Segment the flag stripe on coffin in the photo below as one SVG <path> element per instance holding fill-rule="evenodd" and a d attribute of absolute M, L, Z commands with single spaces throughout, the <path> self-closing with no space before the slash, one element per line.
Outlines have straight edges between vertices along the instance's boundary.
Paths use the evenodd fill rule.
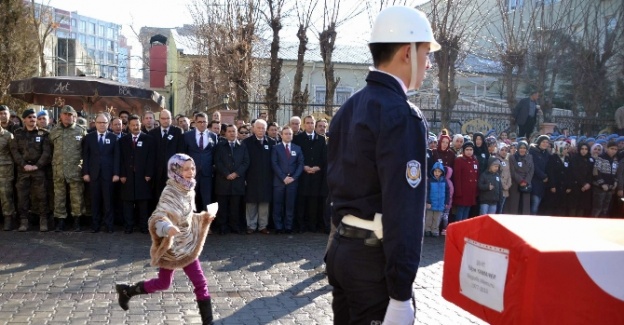
<path fill-rule="evenodd" d="M 621 263 L 624 259 L 624 248 L 622 244 L 624 229 L 624 220 L 608 219 L 494 215 L 479 217 L 451 224 L 447 232 L 442 293 L 443 297 L 491 324 L 624 324 L 624 301 L 617 298 L 621 292 L 621 275 L 624 270 Z M 509 250 L 509 263 L 506 277 L 502 312 L 495 311 L 468 298 L 460 292 L 460 268 L 466 239 Z M 610 283 L 604 275 L 617 274 Z M 584 267 L 578 258 L 591 265 Z M 596 275 L 604 277 L 598 280 L 591 279 Z M 604 265 L 594 265 L 603 261 Z M 608 259 L 613 263 L 604 263 Z"/>

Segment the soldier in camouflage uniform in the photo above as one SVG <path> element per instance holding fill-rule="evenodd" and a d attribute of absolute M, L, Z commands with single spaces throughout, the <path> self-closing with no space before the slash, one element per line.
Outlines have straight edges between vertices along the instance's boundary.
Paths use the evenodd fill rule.
<path fill-rule="evenodd" d="M 14 162 L 17 166 L 17 182 L 16 187 L 17 191 L 20 217 L 20 226 L 18 230 L 22 232 L 28 230 L 29 226 L 28 218 L 31 207 L 30 200 L 32 194 L 33 204 L 32 210 L 39 215 L 40 231 L 44 232 L 48 231 L 48 210 L 46 184 L 45 168 L 50 164 L 52 151 L 49 139 L 49 131 L 37 127 L 35 111 L 32 109 L 28 109 L 23 112 L 22 116 L 24 120 L 24 127 L 16 130 L 12 141 L 10 147 Z"/>
<path fill-rule="evenodd" d="M 7 130 L 12 133 L 13 133 L 15 129 L 19 128 L 20 126 L 16 124 L 12 121 L 10 119 L 11 115 L 11 111 L 9 109 L 6 105 L 0 105 L 0 126 L 6 130 Z"/>
<path fill-rule="evenodd" d="M 2 212 L 4 219 L 4 230 L 8 231 L 12 229 L 12 223 L 15 216 L 15 211 L 13 191 L 14 171 L 13 161 L 10 154 L 10 143 L 13 138 L 13 134 L 0 126 L 0 200 Z M 8 119 L 8 109 L 6 112 Z"/>
<path fill-rule="evenodd" d="M 66 105 L 60 110 L 61 115 L 60 121 L 50 132 L 50 139 L 53 150 L 52 164 L 54 189 L 54 217 L 58 218 L 55 231 L 59 232 L 64 230 L 65 222 L 67 215 L 66 201 L 67 195 L 66 185 L 69 185 L 69 193 L 71 208 L 71 213 L 74 218 L 74 231 L 81 232 L 80 219 L 83 209 L 83 196 L 84 186 L 82 176 L 82 159 L 81 155 L 83 139 L 87 131 L 76 123 L 77 114 L 73 107 Z"/>

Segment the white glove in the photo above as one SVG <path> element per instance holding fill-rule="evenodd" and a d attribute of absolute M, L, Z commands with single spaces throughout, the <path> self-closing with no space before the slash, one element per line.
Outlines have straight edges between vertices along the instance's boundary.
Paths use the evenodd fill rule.
<path fill-rule="evenodd" d="M 390 298 L 390 300 L 382 325 L 413 325 L 415 318 L 415 313 L 413 304 L 411 299 L 406 301 L 400 301 Z"/>

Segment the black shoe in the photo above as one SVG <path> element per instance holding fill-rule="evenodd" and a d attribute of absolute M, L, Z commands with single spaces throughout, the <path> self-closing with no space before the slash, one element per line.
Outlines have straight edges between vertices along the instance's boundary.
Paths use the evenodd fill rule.
<path fill-rule="evenodd" d="M 131 298 L 136 295 L 142 294 L 146 294 L 144 287 L 144 282 L 139 282 L 132 286 L 125 284 L 116 284 L 116 291 L 118 294 L 118 302 L 120 306 L 123 310 L 129 310 L 129 302 Z"/>
<path fill-rule="evenodd" d="M 213 318 L 212 311 L 211 300 L 210 298 L 207 300 L 197 301 L 198 306 L 200 311 L 200 315 L 202 320 L 202 325 L 212 325 L 213 323 Z"/>
<path fill-rule="evenodd" d="M 58 219 L 58 222 L 56 224 L 55 232 L 60 232 L 64 231 L 65 219 Z"/>

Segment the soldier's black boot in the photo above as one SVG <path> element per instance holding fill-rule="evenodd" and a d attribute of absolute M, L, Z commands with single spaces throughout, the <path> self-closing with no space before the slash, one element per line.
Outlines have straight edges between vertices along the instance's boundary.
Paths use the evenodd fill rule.
<path fill-rule="evenodd" d="M 144 287 L 144 282 L 142 281 L 131 286 L 127 284 L 116 284 L 116 290 L 118 294 L 118 302 L 120 306 L 123 310 L 129 310 L 129 302 L 131 298 L 136 295 L 142 294 L 146 294 Z"/>
<path fill-rule="evenodd" d="M 74 232 L 80 232 L 82 231 L 80 223 L 80 218 L 78 217 L 74 217 Z"/>
<path fill-rule="evenodd" d="M 11 231 L 12 229 L 12 224 L 14 217 L 11 215 L 4 217 L 4 225 L 3 230 L 6 231 Z"/>
<path fill-rule="evenodd" d="M 198 301 L 197 302 L 199 308 L 200 314 L 202 321 L 202 325 L 212 325 L 213 323 L 213 316 L 212 312 L 211 299 L 209 298 L 208 300 L 204 300 Z"/>
<path fill-rule="evenodd" d="M 18 229 L 19 232 L 24 232 L 28 231 L 29 226 L 29 222 L 27 217 L 22 217 L 20 220 L 20 225 Z"/>
<path fill-rule="evenodd" d="M 61 218 L 57 218 L 55 232 L 60 232 L 64 231 L 65 219 Z"/>
<path fill-rule="evenodd" d="M 40 232 L 47 232 L 48 230 L 48 221 L 47 216 L 43 215 L 45 216 L 40 216 Z"/>

